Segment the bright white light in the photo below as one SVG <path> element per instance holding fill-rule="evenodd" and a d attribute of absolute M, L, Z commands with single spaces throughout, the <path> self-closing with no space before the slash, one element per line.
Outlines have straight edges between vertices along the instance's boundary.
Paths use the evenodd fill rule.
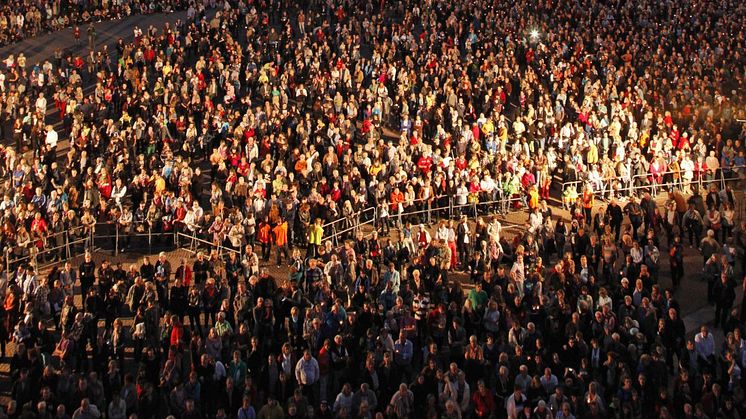
<path fill-rule="evenodd" d="M 539 37 L 539 33 L 538 30 L 535 29 L 530 32 L 530 37 L 534 40 L 538 38 Z"/>

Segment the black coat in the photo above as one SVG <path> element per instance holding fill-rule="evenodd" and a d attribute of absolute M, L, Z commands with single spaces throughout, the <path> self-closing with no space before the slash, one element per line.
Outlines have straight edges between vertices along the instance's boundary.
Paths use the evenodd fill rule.
<path fill-rule="evenodd" d="M 82 285 L 87 287 L 91 287 L 95 281 L 95 273 L 96 267 L 95 262 L 91 261 L 89 262 L 84 262 L 80 265 L 79 270 L 79 276 L 81 284 Z"/>

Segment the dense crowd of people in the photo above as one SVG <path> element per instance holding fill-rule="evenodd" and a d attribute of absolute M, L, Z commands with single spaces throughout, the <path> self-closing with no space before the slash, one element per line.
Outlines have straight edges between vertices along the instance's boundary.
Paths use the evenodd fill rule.
<path fill-rule="evenodd" d="M 152 1 L 130 0 L 18 0 L 5 2 L 0 8 L 0 47 L 45 33 L 55 32 L 73 26 L 75 37 L 79 39 L 81 34 L 81 25 L 88 25 L 97 22 L 120 19 L 137 14 L 165 13 L 181 9 L 186 9 L 188 2 L 179 0 L 162 0 Z M 95 29 L 92 37 L 95 41 Z M 83 30 L 87 30 L 87 26 L 83 26 Z M 92 33 L 86 32 L 89 37 Z"/>
<path fill-rule="evenodd" d="M 672 2 L 454 1 L 346 2 L 154 2 L 187 10 L 186 18 L 160 28 L 134 28 L 132 40 L 98 46 L 90 32 L 87 55 L 57 54 L 36 64 L 22 55 L 6 57 L 0 66 L 0 114 L 4 120 L 0 192 L 3 306 L 0 343 L 12 342 L 9 417 L 112 418 L 446 417 L 568 418 L 735 417 L 745 414 L 742 371 L 746 364 L 746 340 L 735 294 L 745 269 L 746 225 L 737 221 L 734 185 L 744 174 L 745 109 L 744 4 L 736 1 Z M 124 16 L 151 3 L 116 1 L 49 2 L 52 19 L 26 2 L 8 3 L 0 15 L 0 31 L 10 42 L 32 34 L 67 9 L 66 24 Z M 206 240 L 215 249 L 173 267 L 165 254 L 127 266 L 95 261 L 90 236 L 115 225 L 124 251 L 141 246 L 145 232 L 165 241 L 177 233 Z M 687 243 L 702 252 L 702 274 L 725 341 L 717 346 L 710 329 L 686 330 L 678 300 Z M 508 236 L 494 213 L 521 209 L 528 212 L 527 231 Z M 439 220 L 443 208 L 480 203 L 465 217 Z M 375 208 L 375 233 L 354 229 L 369 208 Z M 551 191 L 571 210 L 570 220 L 552 214 Z M 335 243 L 327 226 L 339 220 L 352 231 Z M 272 277 L 268 265 L 288 266 L 288 277 Z M 51 272 L 37 273 L 38 261 L 57 263 Z M 78 267 L 64 259 L 84 252 Z"/>

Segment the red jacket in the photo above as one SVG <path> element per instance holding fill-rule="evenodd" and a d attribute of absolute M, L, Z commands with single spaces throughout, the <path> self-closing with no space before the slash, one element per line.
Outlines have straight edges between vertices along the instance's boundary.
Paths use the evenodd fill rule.
<path fill-rule="evenodd" d="M 327 351 L 325 347 L 322 347 L 319 352 L 317 359 L 318 364 L 319 368 L 319 374 L 323 376 L 329 374 L 331 370 L 331 354 Z"/>
<path fill-rule="evenodd" d="M 433 158 L 424 156 L 419 158 L 419 160 L 417 164 L 419 169 L 425 174 L 429 173 L 431 169 L 432 163 L 432 159 Z"/>
<path fill-rule="evenodd" d="M 487 417 L 495 411 L 495 402 L 492 393 L 487 390 L 483 396 L 478 390 L 472 394 L 472 402 L 474 406 L 474 412 L 480 417 Z"/>
<path fill-rule="evenodd" d="M 180 347 L 183 337 L 183 332 L 184 334 L 183 327 L 180 325 L 174 325 L 171 332 L 170 339 L 170 346 L 174 347 Z"/>
<path fill-rule="evenodd" d="M 265 223 L 263 223 L 259 228 L 258 233 L 258 237 L 257 237 L 259 242 L 265 244 L 270 243 L 271 237 L 270 238 L 271 232 L 271 228 L 269 224 Z"/>
<path fill-rule="evenodd" d="M 175 221 L 180 221 L 180 222 L 184 220 L 187 212 L 186 208 L 183 205 L 175 209 L 174 216 Z"/>
<path fill-rule="evenodd" d="M 397 195 L 396 191 L 392 191 L 390 197 L 391 206 L 390 206 L 392 213 L 397 213 L 398 211 L 398 204 L 404 202 L 404 195 L 400 190 L 398 194 Z"/>

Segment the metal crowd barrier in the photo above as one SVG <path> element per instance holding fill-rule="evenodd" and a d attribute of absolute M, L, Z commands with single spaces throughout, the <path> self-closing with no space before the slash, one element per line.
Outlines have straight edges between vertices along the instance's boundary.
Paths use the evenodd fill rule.
<path fill-rule="evenodd" d="M 599 180 L 585 179 L 565 182 L 561 182 L 562 193 L 572 186 L 581 197 L 583 192 L 578 186 L 591 184 L 593 193 L 597 197 L 603 198 L 608 193 L 619 193 L 626 196 L 642 191 L 650 191 L 654 196 L 662 189 L 672 188 L 681 190 L 690 185 L 696 185 L 700 191 L 712 184 L 719 184 L 719 189 L 725 188 L 728 183 L 745 179 L 741 173 L 746 167 L 742 166 L 734 166 L 724 169 L 718 169 L 717 173 L 709 179 L 703 172 L 695 172 L 693 178 L 689 181 L 685 181 L 683 170 L 661 172 L 655 176 L 651 173 L 637 174 L 624 181 L 618 177 L 610 178 L 603 178 Z M 623 187 L 615 190 L 610 183 L 620 181 Z M 665 179 L 672 179 L 671 181 L 657 182 L 656 176 Z M 597 187 L 596 182 L 600 182 L 602 187 Z M 725 172 L 733 173 L 726 177 Z"/>
<path fill-rule="evenodd" d="M 518 196 L 512 196 L 494 200 L 483 201 L 479 200 L 455 205 L 453 196 L 436 196 L 433 200 L 436 205 L 429 205 L 422 209 L 417 209 L 417 205 L 411 205 L 406 208 L 402 212 L 388 215 L 389 219 L 396 218 L 394 228 L 401 227 L 406 220 L 416 216 L 424 218 L 423 222 L 430 223 L 433 218 L 444 218 L 453 219 L 454 215 L 460 213 L 470 213 L 473 217 L 483 213 L 489 214 L 496 212 L 506 214 L 511 206 L 519 202 L 523 202 L 523 199 L 519 193 Z M 365 225 L 373 225 L 373 230 L 364 235 L 369 238 L 373 231 L 377 231 L 380 219 L 380 215 L 374 206 L 367 210 L 373 210 L 374 217 L 358 224 L 338 231 L 333 228 L 342 219 L 326 224 L 332 227 L 331 234 L 323 237 L 323 241 L 331 241 L 336 249 L 340 247 L 348 234 L 362 230 Z M 441 206 L 436 204 L 443 198 L 447 198 L 447 202 Z"/>
<path fill-rule="evenodd" d="M 243 246 L 239 251 L 230 247 L 225 246 L 221 243 L 216 243 L 197 237 L 197 234 L 188 234 L 181 232 L 175 232 L 175 243 L 177 248 L 181 248 L 195 254 L 198 253 L 200 245 L 206 246 L 209 249 L 217 251 L 219 256 L 226 255 L 230 253 L 236 253 L 239 257 L 243 255 Z M 188 246 L 179 246 L 180 243 L 189 243 Z M 179 241 L 183 239 L 183 242 Z"/>
<path fill-rule="evenodd" d="M 24 255 L 15 257 L 12 255 L 18 246 L 6 248 L 5 261 L 6 269 L 10 270 L 10 267 L 23 263 L 28 264 L 38 270 L 51 266 L 57 263 L 54 259 L 58 257 L 62 259 L 71 259 L 78 255 L 77 248 L 93 251 L 110 250 L 116 255 L 122 251 L 121 242 L 125 236 L 131 239 L 146 238 L 148 246 L 148 253 L 153 254 L 153 236 L 159 236 L 168 237 L 174 235 L 172 231 L 168 232 L 154 233 L 152 227 L 148 225 L 146 231 L 142 232 L 133 231 L 128 233 L 124 232 L 118 223 L 100 222 L 91 227 L 82 226 L 49 235 L 44 237 L 45 245 L 41 250 L 36 245 L 38 239 L 32 239 L 28 245 L 22 248 Z M 49 243 L 56 243 L 61 235 L 64 241 L 59 245 L 49 246 Z"/>
<path fill-rule="evenodd" d="M 60 235 L 64 236 L 63 244 L 54 246 L 46 246 L 42 249 L 37 248 L 33 239 L 26 247 L 23 255 L 15 258 L 11 255 L 16 248 L 11 247 L 6 251 L 5 258 L 6 268 L 9 272 L 11 267 L 24 262 L 41 269 L 55 264 L 54 256 L 61 256 L 66 260 L 78 255 L 75 249 L 79 247 L 85 250 L 111 250 L 115 256 L 123 250 L 121 246 L 125 238 L 131 239 L 143 238 L 147 239 L 148 253 L 153 254 L 153 236 L 172 238 L 173 245 L 178 248 L 183 244 L 188 243 L 184 248 L 195 254 L 200 245 L 217 251 L 220 256 L 235 253 L 242 257 L 244 248 L 236 249 L 204 239 L 197 233 L 188 233 L 187 230 L 179 231 L 176 225 L 169 231 L 153 231 L 151 224 L 146 224 L 146 230 L 138 233 L 132 226 L 130 232 L 125 232 L 121 225 L 115 222 L 99 222 L 92 226 L 83 226 L 46 236 L 46 243 L 57 240 Z M 467 199 L 467 203 L 457 204 L 453 196 L 436 196 L 427 201 L 420 199 L 408 203 L 401 211 L 389 212 L 389 220 L 393 219 L 400 228 L 406 220 L 418 216 L 428 223 L 434 218 L 453 218 L 456 213 L 469 213 L 474 216 L 483 213 L 507 213 L 510 206 L 518 202 L 525 201 L 524 192 L 513 196 L 490 200 Z M 381 215 L 377 207 L 368 207 L 348 217 L 343 217 L 328 223 L 323 226 L 325 232 L 329 232 L 321 240 L 330 241 L 336 246 L 340 246 L 347 237 L 360 231 L 366 226 L 372 225 L 374 232 L 377 228 Z"/>

